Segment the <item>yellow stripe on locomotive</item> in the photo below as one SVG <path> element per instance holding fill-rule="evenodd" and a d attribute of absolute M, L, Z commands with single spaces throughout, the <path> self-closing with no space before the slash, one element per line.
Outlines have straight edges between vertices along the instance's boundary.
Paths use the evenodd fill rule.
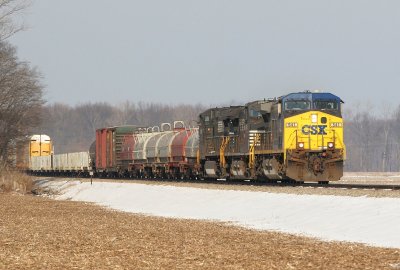
<path fill-rule="evenodd" d="M 314 151 L 318 151 L 335 148 L 343 150 L 343 157 L 345 154 L 345 147 L 343 137 L 344 137 L 343 130 L 343 119 L 320 111 L 310 111 L 301 114 L 286 118 L 284 121 L 284 150 L 295 149 L 302 149 Z"/>

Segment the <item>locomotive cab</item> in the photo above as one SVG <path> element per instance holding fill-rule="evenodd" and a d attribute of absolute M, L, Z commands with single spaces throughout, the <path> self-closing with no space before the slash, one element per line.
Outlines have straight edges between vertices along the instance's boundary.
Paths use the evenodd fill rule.
<path fill-rule="evenodd" d="M 284 157 L 287 176 L 298 181 L 310 181 L 325 182 L 339 180 L 342 175 L 343 169 L 343 161 L 345 157 L 345 147 L 343 141 L 343 122 L 341 112 L 341 108 L 343 101 L 335 95 L 328 93 L 316 93 L 306 92 L 300 93 L 290 94 L 282 98 L 284 139 Z"/>

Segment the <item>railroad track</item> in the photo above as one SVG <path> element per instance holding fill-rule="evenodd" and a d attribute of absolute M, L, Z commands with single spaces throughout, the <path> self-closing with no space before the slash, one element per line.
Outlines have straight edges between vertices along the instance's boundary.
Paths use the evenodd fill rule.
<path fill-rule="evenodd" d="M 381 190 L 400 190 L 400 185 L 384 184 L 364 184 L 342 183 L 331 183 L 327 184 L 313 183 L 298 183 L 276 182 L 267 182 L 245 181 L 216 181 L 218 182 L 212 181 L 206 183 L 230 184 L 241 185 L 265 186 L 282 187 L 301 187 L 324 188 L 348 189 L 358 189 Z M 204 180 L 199 180 L 196 182 L 204 182 Z"/>
<path fill-rule="evenodd" d="M 343 183 L 332 182 L 327 184 L 313 183 L 303 183 L 281 182 L 270 182 L 246 180 L 228 180 L 221 179 L 216 181 L 206 179 L 202 180 L 196 179 L 197 180 L 191 179 L 142 179 L 122 178 L 118 178 L 118 180 L 125 180 L 125 181 L 134 180 L 151 181 L 171 183 L 202 183 L 213 184 L 245 186 L 255 186 L 278 187 L 300 187 L 323 188 L 346 189 L 357 189 L 380 190 L 400 190 L 400 184 L 392 185 L 394 184 L 365 184 Z M 117 180 L 113 178 L 93 178 L 93 180 Z M 62 176 L 58 176 L 62 178 L 66 178 L 68 177 Z"/>
<path fill-rule="evenodd" d="M 300 186 L 311 187 L 322 188 L 320 187 L 327 188 L 348 189 L 363 189 L 382 190 L 400 190 L 400 185 L 384 184 L 366 184 L 338 183 L 323 184 L 313 183 L 306 183 L 304 184 L 300 184 Z"/>

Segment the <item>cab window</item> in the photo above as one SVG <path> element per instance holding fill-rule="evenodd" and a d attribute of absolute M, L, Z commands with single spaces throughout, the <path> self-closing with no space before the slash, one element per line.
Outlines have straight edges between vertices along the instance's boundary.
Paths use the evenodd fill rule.
<path fill-rule="evenodd" d="M 337 101 L 317 100 L 315 101 L 314 102 L 314 108 L 320 110 L 338 110 L 338 103 Z"/>
<path fill-rule="evenodd" d="M 253 118 L 261 117 L 261 113 L 260 112 L 256 110 L 250 109 L 249 112 L 250 117 L 255 117 Z"/>
<path fill-rule="evenodd" d="M 309 110 L 310 108 L 310 101 L 304 100 L 299 100 L 295 101 L 286 101 L 284 107 L 285 110 Z"/>

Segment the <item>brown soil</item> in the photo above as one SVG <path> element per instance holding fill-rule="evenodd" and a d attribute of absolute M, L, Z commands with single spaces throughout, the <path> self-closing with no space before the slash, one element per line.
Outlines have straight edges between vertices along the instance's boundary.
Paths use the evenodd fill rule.
<path fill-rule="evenodd" d="M 39 197 L 8 194 L 0 194 L 0 269 L 7 269 L 222 269 L 400 269 L 400 250 L 369 247 L 357 244 L 317 241 L 313 239 L 278 233 L 252 231 L 217 223 L 148 217 L 113 211 L 96 206 L 78 202 L 64 201 L 56 201 Z"/>

